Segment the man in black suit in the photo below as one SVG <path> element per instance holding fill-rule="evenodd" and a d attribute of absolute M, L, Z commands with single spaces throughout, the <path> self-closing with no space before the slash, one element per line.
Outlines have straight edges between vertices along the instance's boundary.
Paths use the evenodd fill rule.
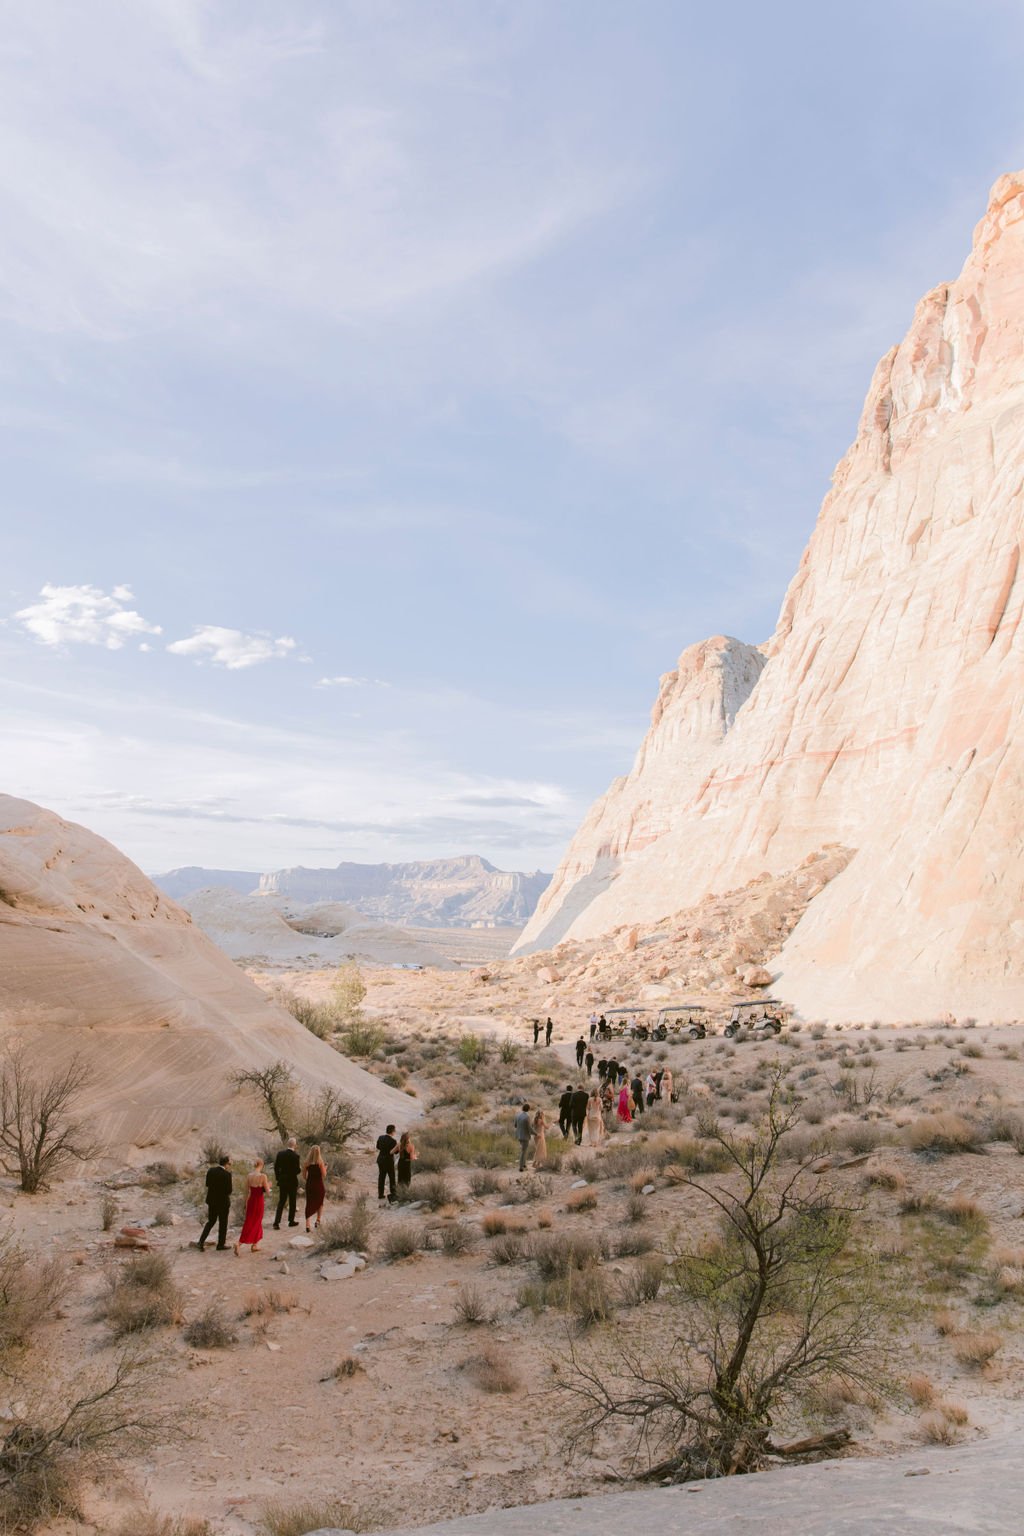
<path fill-rule="evenodd" d="M 582 1067 L 585 1053 L 587 1048 L 585 1039 L 581 1033 L 577 1040 L 575 1048 L 578 1069 Z"/>
<path fill-rule="evenodd" d="M 396 1128 L 393 1124 L 387 1126 L 384 1134 L 378 1137 L 376 1142 L 378 1177 L 378 1202 L 385 1201 L 385 1182 L 388 1187 L 388 1203 L 394 1202 L 396 1198 L 395 1155 L 398 1145 L 394 1133 Z"/>
<path fill-rule="evenodd" d="M 224 1154 L 217 1164 L 209 1168 L 206 1177 L 206 1196 L 208 1219 L 197 1244 L 200 1252 L 204 1251 L 206 1241 L 215 1223 L 218 1224 L 217 1250 L 226 1249 L 227 1228 L 230 1214 L 232 1190 L 232 1176 L 230 1172 L 230 1157 Z"/>
<path fill-rule="evenodd" d="M 296 1209 L 301 1162 L 295 1137 L 289 1137 L 285 1147 L 277 1153 L 274 1164 L 274 1173 L 278 1188 L 278 1204 L 273 1226 L 276 1231 L 280 1229 L 281 1219 L 286 1202 L 288 1206 L 288 1226 L 297 1226 Z"/>
<path fill-rule="evenodd" d="M 535 1048 L 538 1044 L 541 1027 L 540 1021 L 537 1017 L 532 1020 L 533 1034 L 533 1044 Z"/>
<path fill-rule="evenodd" d="M 564 1138 L 568 1139 L 570 1126 L 571 1110 L 571 1103 L 573 1092 L 571 1084 L 567 1084 L 565 1090 L 559 1098 L 559 1126 Z"/>
<path fill-rule="evenodd" d="M 637 1073 L 630 1082 L 630 1089 L 634 1114 L 638 1115 L 644 1113 L 644 1085 L 642 1077 Z"/>
<path fill-rule="evenodd" d="M 584 1126 L 585 1125 L 589 1096 L 587 1089 L 580 1084 L 571 1095 L 570 1108 L 570 1122 L 576 1145 L 581 1145 Z"/>
<path fill-rule="evenodd" d="M 546 1046 L 550 1047 L 552 1039 L 553 1029 L 553 1022 L 550 1016 L 548 1016 L 545 1025 L 545 1040 Z"/>

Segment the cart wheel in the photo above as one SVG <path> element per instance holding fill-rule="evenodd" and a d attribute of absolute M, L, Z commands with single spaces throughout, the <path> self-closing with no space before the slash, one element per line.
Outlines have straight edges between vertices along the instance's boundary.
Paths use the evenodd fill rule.
<path fill-rule="evenodd" d="M 702 1032 L 695 1027 L 691 1027 L 688 1031 L 688 1039 L 695 1040 L 702 1038 Z"/>
<path fill-rule="evenodd" d="M 736 1036 L 738 1029 L 738 1025 L 730 1024 L 725 1027 L 724 1034 L 727 1038 L 732 1038 Z"/>

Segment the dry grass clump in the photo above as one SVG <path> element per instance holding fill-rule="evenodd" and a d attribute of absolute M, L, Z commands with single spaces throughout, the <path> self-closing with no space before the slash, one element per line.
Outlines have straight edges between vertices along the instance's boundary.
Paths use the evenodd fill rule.
<path fill-rule="evenodd" d="M 347 1355 L 338 1361 L 330 1374 L 332 1380 L 347 1380 L 364 1373 L 364 1366 L 352 1355 Z"/>
<path fill-rule="evenodd" d="M 648 1231 L 642 1231 L 634 1229 L 623 1231 L 608 1239 L 608 1245 L 616 1257 L 638 1256 L 649 1252 L 654 1246 L 654 1240 Z"/>
<path fill-rule="evenodd" d="M 563 1277 L 575 1270 L 581 1270 L 598 1265 L 605 1255 L 604 1245 L 589 1235 L 574 1233 L 559 1233 L 536 1239 L 533 1250 L 533 1258 L 542 1277 L 550 1279 Z"/>
<path fill-rule="evenodd" d="M 194 1348 L 212 1349 L 229 1347 L 237 1342 L 238 1335 L 219 1301 L 213 1301 L 195 1318 L 187 1324 L 183 1332 L 184 1341 Z"/>
<path fill-rule="evenodd" d="M 388 1228 L 381 1241 L 381 1251 L 384 1257 L 393 1261 L 408 1259 L 423 1246 L 425 1231 L 420 1224 L 413 1222 L 405 1222 Z"/>
<path fill-rule="evenodd" d="M 456 1222 L 442 1228 L 440 1234 L 440 1242 L 442 1250 L 446 1255 L 454 1257 L 469 1253 L 475 1245 L 477 1238 L 477 1233 L 473 1228 L 463 1222 Z"/>
<path fill-rule="evenodd" d="M 648 1185 L 655 1185 L 657 1176 L 655 1169 L 649 1166 L 643 1166 L 632 1173 L 629 1180 L 629 1184 L 632 1191 L 637 1194 Z"/>
<path fill-rule="evenodd" d="M 452 1204 L 454 1200 L 454 1194 L 451 1186 L 442 1173 L 417 1177 L 413 1186 L 413 1198 L 426 1204 L 429 1209 L 436 1210 Z"/>
<path fill-rule="evenodd" d="M 53 1314 L 70 1289 L 71 1275 L 65 1261 L 58 1257 L 44 1260 L 23 1250 L 9 1238 L 0 1238 L 0 1362 L 7 1352 L 26 1345 L 37 1328 Z M 40 1297 L 46 1297 L 46 1307 L 40 1306 Z"/>
<path fill-rule="evenodd" d="M 126 1519 L 117 1529 L 116 1536 L 214 1536 L 213 1527 L 202 1517 L 176 1517 L 162 1516 L 152 1513 L 136 1513 Z"/>
<path fill-rule="evenodd" d="M 299 1307 L 296 1293 L 289 1291 L 282 1291 L 272 1285 L 261 1291 L 253 1291 L 247 1294 L 243 1302 L 242 1316 L 247 1317 L 256 1316 L 261 1317 L 288 1314 Z"/>
<path fill-rule="evenodd" d="M 477 1285 L 467 1284 L 459 1287 L 456 1293 L 454 1305 L 457 1320 L 467 1326 L 476 1326 L 493 1321 L 491 1309 L 485 1292 Z"/>
<path fill-rule="evenodd" d="M 942 1110 L 920 1116 L 907 1127 L 904 1133 L 906 1145 L 915 1152 L 927 1152 L 936 1155 L 951 1155 L 961 1153 L 977 1153 L 985 1143 L 982 1127 L 954 1111 Z"/>
<path fill-rule="evenodd" d="M 496 1238 L 491 1244 L 488 1251 L 489 1260 L 493 1265 L 506 1266 L 521 1262 L 530 1257 L 530 1248 L 528 1240 L 521 1231 L 512 1230 Z"/>
<path fill-rule="evenodd" d="M 930 1407 L 935 1401 L 937 1396 L 937 1389 L 929 1377 L 921 1373 L 914 1373 L 908 1377 L 906 1385 L 908 1395 L 916 1406 L 924 1408 Z"/>
<path fill-rule="evenodd" d="M 598 1204 L 597 1192 L 589 1188 L 571 1191 L 568 1196 L 566 1202 L 566 1207 L 569 1212 L 584 1212 L 596 1209 Z"/>
<path fill-rule="evenodd" d="M 551 1177 L 533 1174 L 521 1178 L 507 1190 L 507 1199 L 513 1204 L 524 1204 L 550 1198 L 553 1187 Z"/>
<path fill-rule="evenodd" d="M 343 1250 L 365 1253 L 369 1250 L 375 1221 L 375 1213 L 370 1210 L 366 1195 L 360 1195 L 349 1209 L 343 1210 L 325 1221 L 318 1232 L 316 1243 L 318 1251 L 327 1252 Z"/>
<path fill-rule="evenodd" d="M 865 1184 L 870 1187 L 875 1187 L 889 1191 L 896 1191 L 906 1187 L 906 1177 L 900 1169 L 890 1164 L 879 1164 L 868 1169 L 864 1177 Z"/>
<path fill-rule="evenodd" d="M 493 1343 L 488 1343 L 477 1353 L 462 1361 L 462 1366 L 476 1386 L 487 1393 L 506 1394 L 519 1390 L 522 1386 L 522 1379 L 509 1353 Z"/>
<path fill-rule="evenodd" d="M 665 1261 L 661 1255 L 651 1255 L 641 1259 L 620 1281 L 620 1294 L 624 1305 L 633 1307 L 656 1300 L 663 1282 L 666 1268 Z"/>
<path fill-rule="evenodd" d="M 305 1500 L 292 1506 L 282 1501 L 270 1501 L 263 1507 L 257 1528 L 258 1536 L 306 1536 L 310 1532 L 332 1528 L 361 1532 L 367 1530 L 372 1523 L 357 1506 L 334 1498 Z"/>
<path fill-rule="evenodd" d="M 925 1443 L 937 1445 L 953 1445 L 961 1438 L 961 1430 L 968 1422 L 969 1416 L 965 1407 L 958 1403 L 940 1402 L 933 1408 L 922 1414 L 919 1423 L 919 1431 Z"/>
<path fill-rule="evenodd" d="M 509 1233 L 523 1234 L 528 1228 L 528 1224 L 521 1215 L 500 1211 L 492 1211 L 485 1214 L 481 1223 L 481 1228 L 485 1236 L 494 1237 Z"/>
<path fill-rule="evenodd" d="M 480 1169 L 471 1173 L 468 1181 L 470 1193 L 477 1198 L 498 1192 L 504 1187 L 504 1180 L 498 1173 L 489 1169 Z"/>
<path fill-rule="evenodd" d="M 942 1308 L 935 1313 L 933 1319 L 935 1328 L 940 1337 L 947 1337 L 961 1331 L 961 1325 L 960 1320 L 954 1312 L 948 1308 Z"/>
<path fill-rule="evenodd" d="M 971 1236 L 976 1236 L 988 1231 L 988 1218 L 978 1201 L 967 1195 L 960 1194 L 953 1197 L 947 1204 L 937 1207 L 938 1213 L 949 1223 L 962 1229 Z"/>
<path fill-rule="evenodd" d="M 624 1211 L 625 1219 L 632 1224 L 637 1224 L 643 1222 L 649 1214 L 646 1197 L 638 1193 L 634 1193 L 627 1198 Z"/>
<path fill-rule="evenodd" d="M 966 1330 L 953 1336 L 952 1343 L 954 1357 L 962 1365 L 981 1369 L 990 1363 L 1001 1348 L 1004 1342 L 1003 1336 L 993 1330 Z"/>
<path fill-rule="evenodd" d="M 170 1263 L 163 1255 L 151 1253 L 137 1256 L 108 1277 L 108 1293 L 99 1306 L 100 1315 L 108 1322 L 115 1339 L 159 1327 L 180 1323 L 182 1319 L 181 1292 L 174 1281 Z"/>

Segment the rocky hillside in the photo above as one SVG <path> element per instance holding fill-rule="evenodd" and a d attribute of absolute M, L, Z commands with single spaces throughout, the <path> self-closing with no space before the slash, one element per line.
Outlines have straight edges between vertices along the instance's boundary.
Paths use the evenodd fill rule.
<path fill-rule="evenodd" d="M 378 1115 L 410 1114 L 409 1101 L 314 1037 L 265 995 L 194 925 L 188 914 L 160 893 L 134 865 L 103 839 L 26 801 L 0 795 L 0 1043 L 25 1042 L 43 1063 L 59 1062 L 79 1053 L 93 1070 L 89 1102 L 96 1138 L 122 1155 L 131 1148 L 225 1133 L 234 1125 L 252 1128 L 252 1108 L 232 1092 L 228 1079 L 235 1070 L 284 1058 L 309 1089 L 330 1086 L 358 1099 Z"/>
<path fill-rule="evenodd" d="M 1024 792 L 1024 584 L 1018 579 L 1024 498 L 1024 183 L 1023 172 L 998 181 L 960 277 L 931 291 L 919 304 L 907 337 L 877 365 L 854 444 L 838 467 L 756 680 L 728 729 L 702 729 L 699 702 L 712 680 L 725 706 L 727 673 L 709 680 L 706 666 L 689 666 L 670 711 L 657 716 L 625 789 L 615 787 L 583 826 L 522 939 L 523 949 L 594 936 L 628 923 L 650 923 L 766 872 L 779 876 L 830 843 L 853 850 L 853 858 L 812 903 L 778 960 L 778 989 L 808 1015 L 838 1018 L 920 1018 L 951 1012 L 987 1018 L 1019 1017 L 1024 1005 L 1020 936 L 1024 875 L 1021 811 Z M 696 722 L 672 745 L 679 720 Z"/>
<path fill-rule="evenodd" d="M 524 873 L 501 871 L 479 856 L 468 855 L 449 859 L 393 864 L 367 864 L 344 862 L 333 868 L 291 868 L 263 874 L 187 867 L 153 877 L 159 888 L 177 900 L 186 900 L 196 892 L 212 888 L 227 889 L 242 895 L 255 893 L 284 898 L 294 903 L 344 902 L 352 905 L 366 916 L 395 924 L 428 927 L 496 926 L 522 928 L 552 876 L 541 872 Z"/>

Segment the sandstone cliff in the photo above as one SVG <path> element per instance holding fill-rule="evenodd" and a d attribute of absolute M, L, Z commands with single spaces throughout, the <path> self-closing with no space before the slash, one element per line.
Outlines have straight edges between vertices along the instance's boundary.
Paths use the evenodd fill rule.
<path fill-rule="evenodd" d="M 592 845 L 592 814 L 527 932 L 523 947 L 551 942 L 562 908 L 568 937 L 590 936 L 628 922 L 656 920 L 713 892 L 736 888 L 765 869 L 778 875 L 829 842 L 856 850 L 847 868 L 817 897 L 783 950 L 779 989 L 806 1013 L 835 1018 L 914 1018 L 950 1011 L 990 1018 L 1024 1014 L 1024 860 L 1020 827 L 1024 798 L 1024 636 L 1020 628 L 1024 583 L 1018 578 L 1024 487 L 1024 179 L 1024 172 L 998 181 L 962 273 L 921 300 L 907 336 L 876 368 L 855 442 L 839 466 L 769 644 L 766 664 L 730 731 L 704 740 L 703 773 L 691 762 L 677 783 L 661 768 L 656 779 L 637 761 L 635 794 L 618 825 L 602 819 L 600 847 L 626 850 L 592 900 L 581 887 L 604 855 Z M 662 830 L 629 850 L 628 817 L 644 776 L 652 785 L 647 824 Z M 643 760 L 654 762 L 655 744 L 649 736 Z"/>
<path fill-rule="evenodd" d="M 103 839 L 26 801 L 0 795 L 0 1044 L 24 1040 L 48 1062 L 80 1053 L 95 1071 L 89 1100 L 98 1140 L 119 1151 L 187 1137 L 193 1150 L 207 1132 L 253 1131 L 253 1108 L 233 1094 L 227 1081 L 233 1070 L 284 1058 L 308 1088 L 331 1085 L 383 1116 L 408 1118 L 416 1112 L 410 1101 L 320 1042 L 268 998 L 120 853 Z"/>

